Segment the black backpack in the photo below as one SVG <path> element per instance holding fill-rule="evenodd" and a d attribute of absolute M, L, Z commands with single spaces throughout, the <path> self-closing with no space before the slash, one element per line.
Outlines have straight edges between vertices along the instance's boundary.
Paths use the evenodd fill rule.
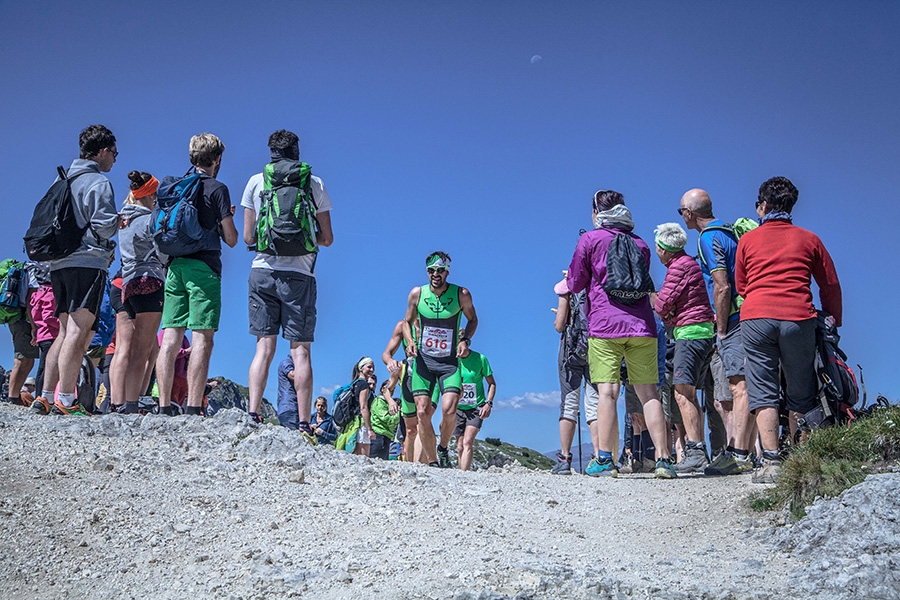
<path fill-rule="evenodd" d="M 69 177 L 62 166 L 57 167 L 59 178 L 36 205 L 30 225 L 24 237 L 25 250 L 30 260 L 37 261 L 47 261 L 61 259 L 75 252 L 81 245 L 85 233 L 89 226 L 89 222 L 83 227 L 79 227 L 76 221 L 71 190 L 71 182 L 78 177 L 90 171 L 83 171 Z"/>
<path fill-rule="evenodd" d="M 357 378 L 351 382 L 342 386 L 335 391 L 333 395 L 333 409 L 332 414 L 333 422 L 337 429 L 342 432 L 345 427 L 360 413 L 359 401 L 354 392 L 354 387 L 357 382 L 362 381 L 362 378 Z"/>
<path fill-rule="evenodd" d="M 587 290 L 581 292 L 570 294 L 570 313 L 564 336 L 565 359 L 567 363 L 573 360 L 578 360 L 585 364 L 587 360 L 588 339 L 587 306 Z"/>
<path fill-rule="evenodd" d="M 853 369 L 846 364 L 847 356 L 838 346 L 840 338 L 832 315 L 824 311 L 818 311 L 816 330 L 816 354 L 815 363 L 818 385 L 817 404 L 816 408 L 802 416 L 798 421 L 798 431 L 802 429 L 807 430 L 843 424 L 853 420 L 856 416 L 853 407 L 859 402 L 859 387 Z"/>
<path fill-rule="evenodd" d="M 627 305 L 634 305 L 653 291 L 653 284 L 650 276 L 649 269 L 639 248 L 631 236 L 623 233 L 616 233 L 608 249 L 607 258 L 607 276 L 603 287 L 611 300 Z"/>

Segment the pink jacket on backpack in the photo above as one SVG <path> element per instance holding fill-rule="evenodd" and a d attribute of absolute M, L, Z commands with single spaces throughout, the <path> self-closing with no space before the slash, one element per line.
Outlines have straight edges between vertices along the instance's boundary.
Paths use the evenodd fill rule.
<path fill-rule="evenodd" d="M 51 285 L 42 284 L 37 291 L 33 292 L 30 297 L 30 308 L 32 319 L 35 324 L 37 329 L 36 336 L 38 343 L 54 339 L 58 336 L 60 327 L 58 318 L 54 315 L 56 306 L 55 299 Z"/>
<path fill-rule="evenodd" d="M 662 288 L 658 293 L 654 308 L 666 325 L 679 326 L 711 322 L 714 318 L 700 266 L 694 258 L 688 256 L 683 250 L 673 256 L 666 265 L 667 273 Z"/>

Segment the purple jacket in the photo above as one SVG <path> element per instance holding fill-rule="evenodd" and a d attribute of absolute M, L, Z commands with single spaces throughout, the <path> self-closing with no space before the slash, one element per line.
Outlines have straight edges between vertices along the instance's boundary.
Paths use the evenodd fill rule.
<path fill-rule="evenodd" d="M 628 233 L 637 244 L 649 268 L 650 260 L 650 250 L 646 243 L 638 236 L 628 232 L 611 229 L 602 228 L 586 232 L 580 238 L 568 270 L 567 283 L 570 291 L 576 293 L 588 288 L 588 332 L 590 337 L 602 338 L 657 337 L 656 325 L 648 297 L 630 306 L 611 301 L 603 288 L 607 275 L 606 261 L 608 249 L 616 233 Z"/>
<path fill-rule="evenodd" d="M 714 317 L 700 266 L 696 260 L 689 256 L 683 250 L 673 256 L 666 265 L 667 273 L 662 288 L 658 294 L 654 308 L 667 326 L 679 326 L 703 323 L 713 321 Z"/>

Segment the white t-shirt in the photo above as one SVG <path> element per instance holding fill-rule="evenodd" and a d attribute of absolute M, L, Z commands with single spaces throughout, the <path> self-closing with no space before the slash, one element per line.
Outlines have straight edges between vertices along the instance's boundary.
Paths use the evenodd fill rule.
<path fill-rule="evenodd" d="M 271 270 L 300 272 L 314 277 L 314 269 L 316 254 L 311 254 L 303 256 L 277 256 L 265 253 L 257 253 L 250 267 Z M 264 190 L 264 181 L 263 174 L 259 173 L 250 178 L 244 190 L 241 203 L 241 207 L 253 209 L 258 216 L 261 205 L 260 193 Z M 321 179 L 311 174 L 311 187 L 313 198 L 317 207 L 317 214 L 331 210 L 333 205 Z"/>

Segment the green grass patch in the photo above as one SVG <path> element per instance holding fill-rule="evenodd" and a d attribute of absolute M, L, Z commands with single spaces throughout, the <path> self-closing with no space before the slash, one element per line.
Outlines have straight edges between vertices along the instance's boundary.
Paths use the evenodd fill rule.
<path fill-rule="evenodd" d="M 867 475 L 887 470 L 900 460 L 900 407 L 894 407 L 876 411 L 871 416 L 858 419 L 848 426 L 836 427 L 816 431 L 800 446 L 793 450 L 783 465 L 776 485 L 768 491 L 753 495 L 750 500 L 751 507 L 756 511 L 775 510 L 789 505 L 792 518 L 799 519 L 806 515 L 805 509 L 818 497 L 835 497 L 845 490 L 863 481 Z"/>

